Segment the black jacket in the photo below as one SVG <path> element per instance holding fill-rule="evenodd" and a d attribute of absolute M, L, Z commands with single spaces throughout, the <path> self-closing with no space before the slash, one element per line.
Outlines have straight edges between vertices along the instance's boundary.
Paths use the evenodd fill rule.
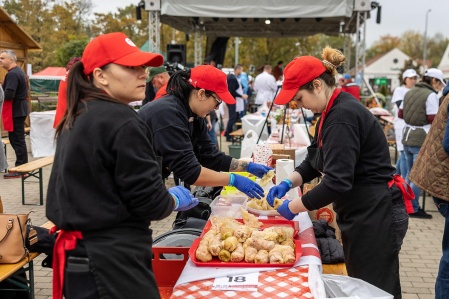
<path fill-rule="evenodd" d="M 13 100 L 12 117 L 21 117 L 29 115 L 29 109 L 27 101 L 28 91 L 25 73 L 24 73 L 22 69 L 17 66 L 9 70 L 4 80 L 2 85 L 4 92 L 4 100 Z"/>
<path fill-rule="evenodd" d="M 127 105 L 98 100 L 87 101 L 87 109 L 81 108 L 83 112 L 76 118 L 73 129 L 62 132 L 57 141 L 56 153 L 48 187 L 46 209 L 47 217 L 61 229 L 87 231 L 105 229 L 116 226 L 148 226 L 150 221 L 163 219 L 173 211 L 174 202 L 163 183 L 152 147 L 151 135 L 147 127 L 139 118 L 134 110 Z"/>
<path fill-rule="evenodd" d="M 185 182 L 192 185 L 199 177 L 201 170 L 201 166 L 217 171 L 229 171 L 229 169 L 232 158 L 217 149 L 216 145 L 212 143 L 208 134 L 207 125 L 204 118 L 194 115 L 188 106 L 175 96 L 167 95 L 161 100 L 154 101 L 143 106 L 138 113 L 150 129 L 154 141 L 153 145 L 156 155 L 162 158 L 162 165 L 163 177 L 166 178 L 171 172 Z"/>
<path fill-rule="evenodd" d="M 361 185 L 386 183 L 392 179 L 395 170 L 391 163 L 389 148 L 383 131 L 377 119 L 367 108 L 348 93 L 342 92 L 336 99 L 326 118 L 322 128 L 322 149 L 324 164 L 323 179 L 320 184 L 302 197 L 305 207 L 309 210 L 315 210 L 344 197 L 346 192 L 350 191 L 354 185 Z M 306 183 L 322 174 L 312 167 L 309 161 L 308 154 L 305 159 L 295 170 L 299 172 Z M 319 127 L 319 122 L 316 126 L 317 131 Z M 315 141 L 318 135 L 316 131 Z"/>

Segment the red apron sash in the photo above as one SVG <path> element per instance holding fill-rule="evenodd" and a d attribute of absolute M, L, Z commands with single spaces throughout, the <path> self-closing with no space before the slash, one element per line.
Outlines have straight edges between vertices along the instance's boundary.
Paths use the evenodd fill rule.
<path fill-rule="evenodd" d="M 55 243 L 53 254 L 54 254 L 53 263 L 53 299 L 62 299 L 63 297 L 64 276 L 65 272 L 66 250 L 74 250 L 76 246 L 77 240 L 83 239 L 82 233 L 79 231 L 67 231 L 61 230 L 59 233 Z M 51 234 L 55 233 L 58 230 L 55 225 L 50 231 Z"/>
<path fill-rule="evenodd" d="M 14 131 L 13 120 L 12 109 L 13 111 L 13 100 L 5 100 L 3 104 L 2 113 L 2 118 L 4 129 L 9 132 L 13 132 Z"/>
<path fill-rule="evenodd" d="M 403 196 L 403 198 L 405 205 L 407 213 L 410 214 L 414 213 L 414 211 L 411 200 L 413 200 L 415 196 L 414 195 L 413 191 L 409 184 L 398 174 L 395 174 L 392 180 L 388 182 L 388 186 L 391 188 L 394 183 L 400 190 Z"/>

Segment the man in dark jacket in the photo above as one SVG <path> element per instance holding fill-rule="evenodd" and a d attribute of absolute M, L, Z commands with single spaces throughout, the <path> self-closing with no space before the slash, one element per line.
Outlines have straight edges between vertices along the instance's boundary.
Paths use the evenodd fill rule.
<path fill-rule="evenodd" d="M 27 101 L 28 92 L 25 73 L 23 71 L 17 64 L 17 58 L 15 52 L 11 50 L 2 50 L 0 53 L 0 63 L 3 68 L 8 71 L 2 85 L 4 91 L 5 99 L 2 111 L 2 118 L 5 130 L 8 131 L 8 137 L 16 155 L 16 161 L 15 166 L 19 166 L 28 162 L 28 154 L 25 140 L 24 121 L 29 113 L 29 109 Z M 21 177 L 19 173 L 9 173 L 4 175 L 5 179 L 17 178 Z"/>
<path fill-rule="evenodd" d="M 247 99 L 249 95 L 243 94 L 243 90 L 237 77 L 243 72 L 243 65 L 237 64 L 234 68 L 234 73 L 227 76 L 228 89 L 232 96 L 237 100 L 236 98 Z M 233 132 L 233 128 L 238 118 L 239 114 L 236 110 L 237 104 L 227 104 L 229 117 L 225 133 L 226 141 L 230 142 L 231 138 L 229 134 Z"/>

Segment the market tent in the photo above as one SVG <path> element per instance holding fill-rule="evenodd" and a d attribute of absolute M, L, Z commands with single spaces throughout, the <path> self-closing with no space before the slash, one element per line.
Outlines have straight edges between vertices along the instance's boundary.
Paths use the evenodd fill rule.
<path fill-rule="evenodd" d="M 357 13 L 354 8 L 356 0 L 304 0 L 300 1 L 294 0 L 228 0 L 224 6 L 222 0 L 188 0 L 161 0 L 161 22 L 186 33 L 193 33 L 197 27 L 208 36 L 228 37 L 232 36 L 247 37 L 294 37 L 307 36 L 319 33 L 330 35 L 337 35 L 341 33 L 354 33 L 356 29 Z M 270 24 L 266 24 L 265 20 L 270 20 Z"/>
<path fill-rule="evenodd" d="M 42 93 L 51 92 L 57 92 L 59 87 L 60 80 L 64 78 L 66 72 L 66 68 L 62 67 L 47 67 L 47 68 L 30 76 L 30 87 L 32 92 Z"/>

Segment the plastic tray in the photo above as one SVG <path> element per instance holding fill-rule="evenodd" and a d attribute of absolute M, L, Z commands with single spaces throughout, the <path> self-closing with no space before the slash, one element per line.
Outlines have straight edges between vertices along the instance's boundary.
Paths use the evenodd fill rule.
<path fill-rule="evenodd" d="M 295 239 L 295 252 L 296 258 L 294 263 L 282 264 L 277 264 L 263 263 L 259 264 L 244 262 L 246 261 L 236 262 L 224 262 L 220 261 L 217 257 L 213 257 L 212 261 L 208 262 L 202 262 L 197 259 L 195 253 L 199 245 L 201 238 L 197 238 L 193 243 L 189 250 L 189 254 L 190 258 L 195 265 L 199 267 L 246 267 L 244 268 L 253 267 L 259 267 L 257 268 L 264 267 L 292 267 L 299 259 L 302 254 L 302 249 L 300 240 Z"/>

